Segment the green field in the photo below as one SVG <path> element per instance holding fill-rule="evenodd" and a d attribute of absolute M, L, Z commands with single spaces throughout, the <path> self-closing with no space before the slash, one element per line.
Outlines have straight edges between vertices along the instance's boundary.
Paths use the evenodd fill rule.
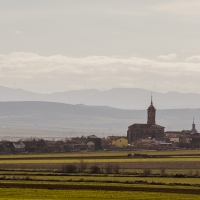
<path fill-rule="evenodd" d="M 0 187 L 0 199 L 3 200 L 8 199 L 13 200 L 20 199 L 27 200 L 34 199 L 41 200 L 39 199 L 53 200 L 57 199 L 61 200 L 62 199 L 71 199 L 75 200 L 82 199 L 92 200 L 113 199 L 120 199 L 149 200 L 157 199 L 168 200 L 184 200 L 188 199 L 192 200 L 196 200 L 200 199 L 200 196 L 192 194 L 179 194 L 167 193 L 169 194 L 164 193 L 144 192 L 132 192 L 124 191 L 126 192 L 120 191 L 121 192 L 115 191 L 99 191 L 77 190 L 63 190 L 33 189 L 20 189 L 5 188 L 1 189 Z"/>
<path fill-rule="evenodd" d="M 188 184 L 193 185 L 198 185 L 199 188 L 200 186 L 200 178 L 194 177 L 196 178 L 191 178 L 183 177 L 185 178 L 163 177 L 156 177 L 154 176 L 150 177 L 146 177 L 115 175 L 65 175 L 59 174 L 55 175 L 52 173 L 53 174 L 35 173 L 25 173 L 14 172 L 10 173 L 0 173 L 0 180 L 19 180 L 23 181 L 25 180 L 42 181 L 63 182 L 61 183 L 70 182 L 95 182 L 102 182 L 100 183 L 113 182 L 124 183 L 140 181 L 146 182 L 146 184 L 155 184 L 165 185 L 163 184 L 171 185 L 176 183 L 178 185 Z"/>
<path fill-rule="evenodd" d="M 144 151 L 135 153 L 154 155 L 147 158 L 143 157 L 134 157 L 134 152 L 131 152 L 132 157 L 127 156 L 129 152 L 108 152 L 86 153 L 45 154 L 23 155 L 0 155 L 0 199 L 95 199 L 175 199 L 200 199 L 200 151 Z M 77 168 L 75 172 L 67 173 L 62 166 L 75 165 Z M 112 172 L 106 172 L 109 163 L 112 171 L 117 164 L 120 170 L 116 173 Z M 101 171 L 95 174 L 91 173 L 90 168 L 93 166 L 99 166 Z M 87 166 L 87 171 L 80 172 L 80 164 L 82 160 Z M 145 172 L 146 169 L 150 171 Z"/>
<path fill-rule="evenodd" d="M 113 157 L 120 156 L 127 156 L 127 154 L 131 154 L 134 155 L 134 153 L 146 154 L 151 155 L 170 155 L 174 156 L 179 155 L 184 155 L 191 154 L 194 156 L 199 154 L 200 156 L 200 150 L 178 150 L 176 151 L 139 151 L 115 152 L 108 152 L 104 151 L 100 152 L 91 152 L 73 153 L 56 153 L 38 154 L 28 154 L 4 155 L 0 155 L 0 159 L 11 158 L 18 159 L 27 158 L 25 159 L 31 158 L 29 159 L 38 158 L 50 158 L 55 157 L 69 158 L 73 157 L 77 158 L 84 157 L 104 157 L 109 156 Z"/>
<path fill-rule="evenodd" d="M 53 163 L 51 164 L 60 163 L 79 163 L 83 158 L 86 163 L 113 163 L 111 162 L 119 163 L 152 162 L 160 162 L 158 163 L 165 162 L 186 162 L 184 161 L 193 162 L 200 162 L 200 150 L 188 150 L 186 151 L 145 151 L 139 152 L 141 151 L 135 152 L 99 152 L 75 153 L 43 154 L 36 154 L 30 155 L 26 154 L 14 155 L 0 155 L 0 164 L 36 164 L 44 164 Z M 148 155 L 148 158 L 142 157 L 135 157 L 134 154 L 139 154 Z M 132 157 L 127 157 L 129 153 Z"/>
<path fill-rule="evenodd" d="M 143 162 L 179 162 L 192 161 L 199 162 L 200 160 L 200 158 L 198 157 L 183 157 L 179 158 L 177 157 L 175 158 L 132 158 L 114 159 L 104 159 L 100 158 L 94 159 L 86 159 L 85 162 L 90 163 L 108 163 L 113 162 L 118 163 Z M 22 164 L 29 163 L 33 164 L 38 163 L 60 163 L 79 163 L 81 158 L 79 159 L 69 159 L 71 158 L 65 159 L 61 159 L 63 158 L 58 159 L 54 159 L 48 158 L 50 159 L 44 159 L 38 158 L 38 160 L 27 159 L 23 160 L 0 160 L 0 164 L 9 164 L 14 163 Z"/>

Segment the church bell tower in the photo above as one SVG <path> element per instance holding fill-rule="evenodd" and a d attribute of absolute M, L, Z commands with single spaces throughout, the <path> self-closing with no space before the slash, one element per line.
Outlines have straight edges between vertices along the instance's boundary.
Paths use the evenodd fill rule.
<path fill-rule="evenodd" d="M 156 123 L 155 119 L 156 115 L 156 109 L 153 105 L 152 96 L 151 94 L 151 105 L 148 107 L 147 112 L 147 124 L 155 125 Z"/>
<path fill-rule="evenodd" d="M 195 127 L 194 119 L 193 117 L 193 121 L 191 133 L 193 134 L 198 133 L 198 132 Z"/>

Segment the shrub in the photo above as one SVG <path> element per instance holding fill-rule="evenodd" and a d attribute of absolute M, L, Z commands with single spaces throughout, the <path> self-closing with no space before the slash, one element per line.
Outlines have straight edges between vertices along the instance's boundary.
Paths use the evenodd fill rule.
<path fill-rule="evenodd" d="M 62 168 L 62 172 L 73 173 L 75 172 L 77 168 L 76 165 L 70 164 L 68 165 L 63 165 Z"/>
<path fill-rule="evenodd" d="M 183 174 L 175 174 L 174 177 L 177 177 L 182 178 L 186 176 Z"/>
<path fill-rule="evenodd" d="M 79 170 L 80 172 L 84 172 L 87 168 L 87 164 L 88 163 L 84 162 L 85 161 L 81 159 L 81 160 L 79 164 Z"/>
<path fill-rule="evenodd" d="M 113 173 L 112 172 L 112 165 L 110 163 L 106 163 L 105 168 L 107 174 Z"/>
<path fill-rule="evenodd" d="M 93 165 L 95 166 L 91 166 L 91 167 L 90 170 L 91 168 L 91 173 L 100 173 L 101 170 L 100 169 L 97 165 Z"/>
<path fill-rule="evenodd" d="M 189 170 L 187 174 L 188 176 L 192 177 L 193 175 L 193 171 L 191 170 Z"/>
<path fill-rule="evenodd" d="M 197 170 L 196 169 L 195 176 L 199 176 L 199 171 Z"/>
<path fill-rule="evenodd" d="M 144 169 L 143 172 L 144 175 L 150 175 L 151 173 L 151 169 Z"/>
<path fill-rule="evenodd" d="M 114 173 L 119 174 L 119 164 L 116 163 L 114 166 Z"/>
<path fill-rule="evenodd" d="M 164 168 L 161 168 L 160 171 L 161 176 L 165 176 L 166 174 L 166 172 Z"/>

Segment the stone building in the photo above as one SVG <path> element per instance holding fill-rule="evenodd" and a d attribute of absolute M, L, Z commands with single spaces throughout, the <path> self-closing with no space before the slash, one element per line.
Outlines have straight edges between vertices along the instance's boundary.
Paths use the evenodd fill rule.
<path fill-rule="evenodd" d="M 127 136 L 128 142 L 129 144 L 134 142 L 140 139 L 144 139 L 148 138 L 152 139 L 161 140 L 164 138 L 164 127 L 156 124 L 156 109 L 153 105 L 152 96 L 151 99 L 151 103 L 147 110 L 147 124 L 133 124 L 128 127 Z"/>

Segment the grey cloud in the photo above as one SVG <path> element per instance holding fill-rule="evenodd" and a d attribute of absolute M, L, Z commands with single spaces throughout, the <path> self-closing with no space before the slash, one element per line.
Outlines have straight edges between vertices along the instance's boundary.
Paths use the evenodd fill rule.
<path fill-rule="evenodd" d="M 171 61 L 177 58 L 177 55 L 175 53 L 171 53 L 173 54 L 163 55 L 158 56 L 158 60 L 159 59 L 165 60 L 168 61 L 166 60 Z"/>
<path fill-rule="evenodd" d="M 193 62 L 200 63 L 200 56 L 196 55 L 198 56 L 192 56 L 186 59 L 187 62 Z"/>
<path fill-rule="evenodd" d="M 199 79 L 200 73 L 199 63 L 194 62 L 190 59 L 190 63 L 186 62 L 166 62 L 147 59 L 139 57 L 127 57 L 91 56 L 79 58 L 69 57 L 61 55 L 48 56 L 48 57 L 26 52 L 17 52 L 6 55 L 0 55 L 0 71 L 1 75 L 0 84 L 2 85 L 9 86 L 9 80 L 12 80 L 18 87 L 34 91 L 45 92 L 54 92 L 75 89 L 85 89 L 85 87 L 89 85 L 94 88 L 99 89 L 104 88 L 108 89 L 116 87 L 133 87 L 135 84 L 139 87 L 148 89 L 156 84 L 158 90 L 167 90 L 165 91 L 173 90 L 174 84 L 178 87 L 193 87 L 195 85 L 200 83 Z M 188 78 L 191 79 L 190 83 L 184 81 Z"/>

